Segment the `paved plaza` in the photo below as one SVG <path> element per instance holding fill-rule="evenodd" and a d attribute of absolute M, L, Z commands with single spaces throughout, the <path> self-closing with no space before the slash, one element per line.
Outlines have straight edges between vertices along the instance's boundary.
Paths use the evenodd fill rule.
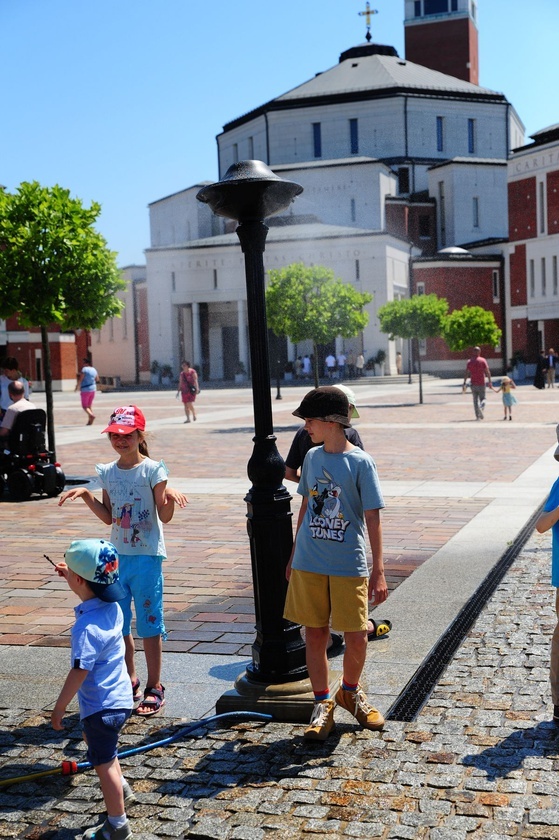
<path fill-rule="evenodd" d="M 230 726 L 220 721 L 168 746 L 129 758 L 124 767 L 140 801 L 129 812 L 136 837 L 248 838 L 275 837 L 487 838 L 510 837 L 559 838 L 556 771 L 559 746 L 552 724 L 547 675 L 550 636 L 554 623 L 549 575 L 549 535 L 534 535 L 522 549 L 414 721 L 389 720 L 383 734 L 360 731 L 345 713 L 336 713 L 339 728 L 324 745 L 304 744 L 300 724 L 243 722 Z M 367 450 L 375 456 L 387 504 L 383 517 L 385 559 L 391 594 L 377 615 L 393 621 L 391 636 L 370 644 L 365 676 L 369 695 L 383 712 L 389 711 L 414 674 L 493 567 L 522 534 L 558 472 L 553 457 L 559 390 L 537 391 L 528 385 L 519 387 L 513 422 L 503 422 L 500 398 L 489 393 L 484 422 L 474 422 L 471 395 L 462 395 L 457 380 L 430 380 L 424 383 L 424 405 L 418 405 L 418 383 L 385 385 L 365 379 L 353 384 L 361 417 L 355 422 Z M 146 412 L 152 457 L 163 458 L 171 470 L 170 483 L 186 492 L 190 504 L 166 528 L 166 621 L 170 635 L 164 651 L 165 717 L 129 723 L 121 745 L 127 749 L 168 735 L 190 722 L 214 713 L 215 703 L 250 662 L 254 617 L 244 497 L 249 486 L 245 468 L 252 449 L 252 396 L 249 389 L 204 389 L 197 401 L 198 421 L 187 425 L 171 390 L 96 396 L 97 424 L 87 428 L 76 394 L 55 395 L 57 454 L 68 477 L 91 478 L 95 463 L 110 461 L 112 449 L 100 432 L 114 406 L 134 401 Z M 63 581 L 54 578 L 43 554 L 60 559 L 71 538 L 106 535 L 106 529 L 80 501 L 60 507 L 52 498 L 17 504 L 1 502 L 0 675 L 2 686 L 0 776 L 19 776 L 59 766 L 64 758 L 84 759 L 75 713 L 69 716 L 70 729 L 61 736 L 49 729 L 48 714 L 68 665 L 68 638 L 75 600 Z M 0 837 L 78 838 L 102 807 L 93 773 L 66 779 L 56 776 L 3 788 Z M 282 400 L 272 400 L 279 451 L 285 455 L 298 422 L 292 415 L 306 386 L 282 388 Z M 295 485 L 291 485 L 294 514 L 299 509 Z"/>

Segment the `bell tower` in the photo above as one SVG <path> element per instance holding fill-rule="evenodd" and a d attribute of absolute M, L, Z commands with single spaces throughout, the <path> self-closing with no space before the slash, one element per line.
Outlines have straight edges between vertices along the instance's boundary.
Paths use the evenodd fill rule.
<path fill-rule="evenodd" d="M 409 61 L 478 85 L 479 81 L 477 12 L 477 0 L 405 0 L 405 57 Z"/>

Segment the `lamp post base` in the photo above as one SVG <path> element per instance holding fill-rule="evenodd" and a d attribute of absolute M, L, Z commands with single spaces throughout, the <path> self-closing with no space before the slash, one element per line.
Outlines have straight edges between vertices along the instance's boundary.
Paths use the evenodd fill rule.
<path fill-rule="evenodd" d="M 246 672 L 237 678 L 234 688 L 224 693 L 218 700 L 216 704 L 216 714 L 237 711 L 256 711 L 269 714 L 277 721 L 288 722 L 302 722 L 307 723 L 310 719 L 315 702 L 310 680 L 307 679 L 279 684 L 268 684 L 251 680 Z M 329 681 L 333 694 L 337 690 L 341 677 L 341 672 L 330 672 Z"/>

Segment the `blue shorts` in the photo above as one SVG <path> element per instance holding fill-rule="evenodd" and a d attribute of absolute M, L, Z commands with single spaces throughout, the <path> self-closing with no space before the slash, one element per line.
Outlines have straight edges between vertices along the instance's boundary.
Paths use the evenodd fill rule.
<path fill-rule="evenodd" d="M 136 630 L 139 638 L 147 638 L 161 635 L 165 640 L 166 636 L 163 613 L 163 585 L 162 558 L 150 555 L 143 555 L 133 556 L 120 554 L 119 559 L 119 580 L 126 593 L 126 598 L 119 602 L 123 612 L 124 621 L 123 626 L 123 635 L 129 635 L 131 631 L 132 612 L 131 605 L 133 599 L 136 619 Z"/>
<path fill-rule="evenodd" d="M 117 756 L 117 746 L 119 733 L 131 714 L 132 709 L 110 709 L 98 712 L 88 716 L 81 721 L 82 728 L 87 745 L 87 759 L 94 767 L 108 763 Z"/>

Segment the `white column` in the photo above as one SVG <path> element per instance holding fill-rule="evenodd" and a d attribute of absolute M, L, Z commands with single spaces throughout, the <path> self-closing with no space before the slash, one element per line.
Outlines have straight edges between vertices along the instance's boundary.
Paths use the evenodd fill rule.
<path fill-rule="evenodd" d="M 248 363 L 247 342 L 247 337 L 245 311 L 245 305 L 244 300 L 237 300 L 237 307 L 238 331 L 238 341 L 239 359 L 245 366 L 247 371 L 249 367 Z"/>
<path fill-rule="evenodd" d="M 192 327 L 193 357 L 192 364 L 201 364 L 202 360 L 201 335 L 200 330 L 199 307 L 198 302 L 192 302 Z"/>
<path fill-rule="evenodd" d="M 289 338 L 287 338 L 287 357 L 288 361 L 295 361 L 296 356 L 295 351 L 295 346 Z"/>

